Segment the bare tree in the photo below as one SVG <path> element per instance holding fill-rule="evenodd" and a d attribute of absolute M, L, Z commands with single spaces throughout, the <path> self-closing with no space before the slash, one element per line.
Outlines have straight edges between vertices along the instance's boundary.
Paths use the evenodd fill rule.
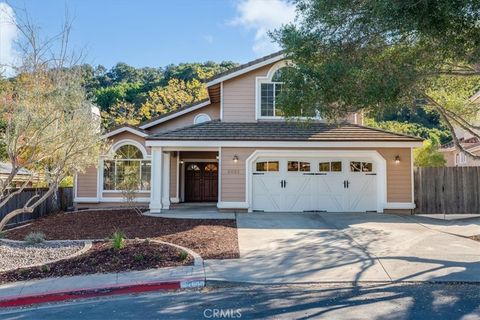
<path fill-rule="evenodd" d="M 0 113 L 6 128 L 0 132 L 0 141 L 5 147 L 11 167 L 11 173 L 0 182 L 0 209 L 16 195 L 22 192 L 29 182 L 12 192 L 12 183 L 19 171 L 25 168 L 43 174 L 48 184 L 48 191 L 41 196 L 37 195 L 28 200 L 24 206 L 9 213 L 0 222 L 0 231 L 4 228 L 7 222 L 17 215 L 24 213 L 32 213 L 36 207 L 49 198 L 57 189 L 61 181 L 68 175 L 83 171 L 88 167 L 95 164 L 101 151 L 105 147 L 101 141 L 98 121 L 92 113 L 92 105 L 88 100 L 81 84 L 81 75 L 75 65 L 80 59 L 68 46 L 71 24 L 67 19 L 60 33 L 52 37 L 41 40 L 38 27 L 32 23 L 27 13 L 17 20 L 17 27 L 23 37 L 19 45 L 22 59 L 20 64 L 15 66 L 16 76 L 8 81 L 3 81 L 0 90 Z"/>

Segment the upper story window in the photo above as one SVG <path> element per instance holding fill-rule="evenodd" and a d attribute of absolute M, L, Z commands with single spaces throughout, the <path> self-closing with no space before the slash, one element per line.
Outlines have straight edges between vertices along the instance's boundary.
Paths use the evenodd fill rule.
<path fill-rule="evenodd" d="M 277 109 L 276 104 L 276 98 L 282 89 L 283 83 L 281 80 L 281 73 L 282 69 L 277 69 L 273 74 L 270 79 L 260 82 L 260 117 L 278 117 L 282 116 L 281 111 Z"/>
<path fill-rule="evenodd" d="M 137 190 L 150 190 L 151 162 L 150 160 L 145 160 L 142 153 L 139 148 L 133 145 L 127 144 L 118 148 L 115 153 L 113 159 L 104 160 L 103 185 L 103 190 L 114 190 L 121 191 L 128 182 L 130 187 L 132 183 L 137 185 Z"/>

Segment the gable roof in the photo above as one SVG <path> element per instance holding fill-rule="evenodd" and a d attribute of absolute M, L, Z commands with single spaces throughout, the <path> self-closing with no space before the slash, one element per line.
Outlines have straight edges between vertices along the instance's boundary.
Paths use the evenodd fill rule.
<path fill-rule="evenodd" d="M 210 100 L 208 98 L 203 100 L 187 105 L 182 106 L 172 111 L 149 120 L 139 124 L 138 128 L 143 129 L 147 129 L 156 125 L 174 118 L 179 116 L 196 110 L 207 106 L 211 104 Z"/>
<path fill-rule="evenodd" d="M 125 124 L 114 127 L 102 135 L 101 138 L 104 139 L 111 137 L 123 132 L 129 132 L 141 137 L 147 137 L 148 133 L 144 130 L 134 126 L 128 124 Z"/>
<path fill-rule="evenodd" d="M 379 129 L 344 123 L 340 125 L 336 125 L 319 122 L 307 123 L 283 122 L 222 122 L 218 120 L 212 121 L 151 135 L 146 140 L 186 140 L 195 141 L 197 140 L 206 141 L 218 140 L 229 141 L 317 141 L 321 142 L 326 141 L 366 141 L 373 142 L 377 141 L 398 142 L 421 142 L 423 139 L 416 137 L 386 131 Z"/>
<path fill-rule="evenodd" d="M 208 79 L 205 86 L 209 87 L 227 80 L 238 76 L 261 67 L 284 59 L 285 55 L 283 50 L 260 58 L 239 66 L 218 74 Z"/>

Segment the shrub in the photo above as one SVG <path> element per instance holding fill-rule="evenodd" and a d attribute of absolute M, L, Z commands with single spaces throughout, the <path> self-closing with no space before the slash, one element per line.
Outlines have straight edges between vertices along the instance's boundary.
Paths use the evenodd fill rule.
<path fill-rule="evenodd" d="M 22 268 L 18 271 L 21 276 L 26 276 L 29 272 L 29 270 L 25 268 Z"/>
<path fill-rule="evenodd" d="M 112 236 L 113 245 L 112 243 L 112 245 L 115 250 L 119 250 L 125 247 L 124 246 L 125 235 L 122 231 L 116 230 Z"/>
<path fill-rule="evenodd" d="M 181 261 L 182 261 L 188 258 L 188 253 L 186 251 L 182 250 L 179 254 L 179 257 Z"/>
<path fill-rule="evenodd" d="M 42 272 L 46 273 L 50 271 L 50 266 L 46 265 L 42 265 L 44 266 L 40 266 L 42 267 L 40 268 Z"/>
<path fill-rule="evenodd" d="M 27 244 L 32 245 L 41 243 L 45 241 L 45 235 L 43 232 L 39 232 L 35 231 L 33 232 L 31 232 L 25 236 L 24 240 Z"/>
<path fill-rule="evenodd" d="M 144 258 L 143 254 L 139 253 L 137 254 L 135 254 L 134 257 L 134 261 L 139 262 L 144 260 Z"/>

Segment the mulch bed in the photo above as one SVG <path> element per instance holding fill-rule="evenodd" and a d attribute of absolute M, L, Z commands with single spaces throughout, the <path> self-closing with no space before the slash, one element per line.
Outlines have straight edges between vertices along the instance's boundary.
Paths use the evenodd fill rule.
<path fill-rule="evenodd" d="M 167 245 L 144 241 L 129 241 L 124 248 L 116 250 L 112 248 L 111 242 L 98 242 L 94 243 L 91 249 L 82 255 L 66 260 L 56 262 L 39 267 L 23 268 L 0 273 L 0 283 L 37 279 L 52 277 L 81 275 L 88 274 L 118 272 L 168 267 L 192 265 L 194 258 L 177 248 Z"/>
<path fill-rule="evenodd" d="M 42 231 L 48 240 L 106 239 L 110 237 L 115 231 L 120 230 L 130 239 L 138 238 L 143 239 L 150 238 L 157 239 L 183 246 L 196 252 L 206 259 L 226 259 L 239 257 L 238 240 L 235 220 L 211 219 L 178 219 L 143 216 L 129 210 L 114 210 L 83 211 L 53 214 L 40 219 L 24 227 L 8 231 L 6 235 L 9 239 L 23 240 L 26 235 L 33 231 Z"/>

